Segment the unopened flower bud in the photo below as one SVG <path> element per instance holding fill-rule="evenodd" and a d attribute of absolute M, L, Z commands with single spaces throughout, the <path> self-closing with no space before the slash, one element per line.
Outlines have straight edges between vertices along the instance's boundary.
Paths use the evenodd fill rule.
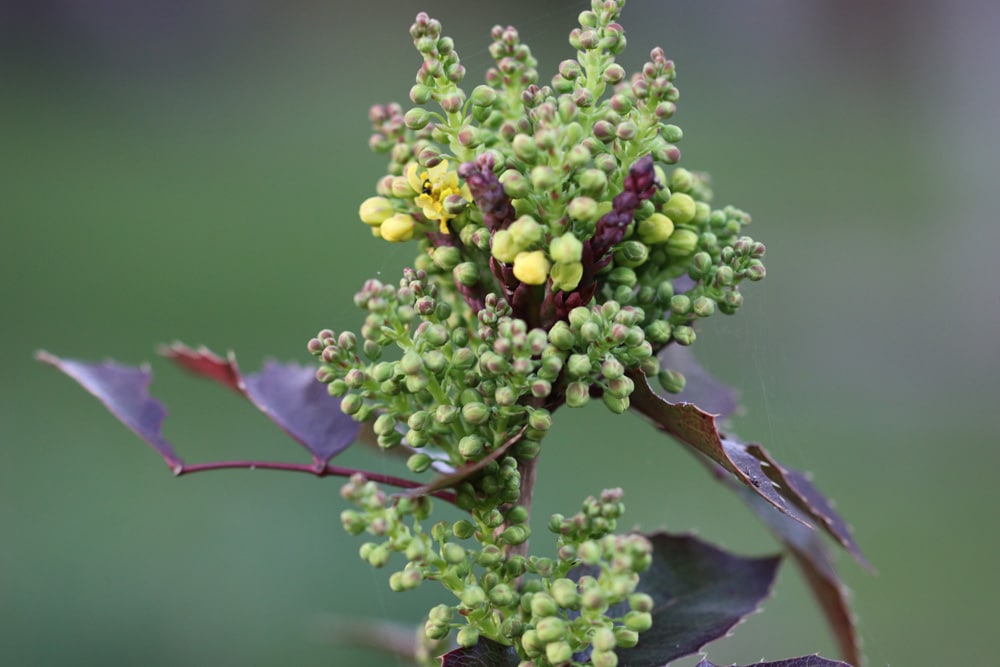
<path fill-rule="evenodd" d="M 415 473 L 421 473 L 429 469 L 432 463 L 432 458 L 423 453 L 416 453 L 409 457 L 406 464 L 409 470 Z M 410 445 L 414 445 L 411 441 Z"/>
<path fill-rule="evenodd" d="M 554 262 L 559 263 L 564 263 L 579 262 L 582 254 L 582 242 L 574 235 L 570 232 L 568 232 L 551 240 L 549 247 L 549 255 Z M 596 202 L 584 197 L 578 197 L 571 202 L 569 209 L 574 207 L 574 203 L 583 200 L 592 202 L 596 210 Z M 570 214 L 573 217 L 572 211 Z"/>
<path fill-rule="evenodd" d="M 475 459 L 482 455 L 485 443 L 483 439 L 476 435 L 469 435 L 462 438 L 459 442 L 458 449 L 460 454 L 467 459 Z"/>
<path fill-rule="evenodd" d="M 474 262 L 463 262 L 456 266 L 453 270 L 454 279 L 462 285 L 470 287 L 476 285 L 479 281 L 479 273 L 478 268 Z"/>
<path fill-rule="evenodd" d="M 675 229 L 667 241 L 666 251 L 669 256 L 676 257 L 683 257 L 689 255 L 694 252 L 698 245 L 699 237 L 697 233 L 688 229 Z"/>
<path fill-rule="evenodd" d="M 542 226 L 531 216 L 523 215 L 516 220 L 507 228 L 516 246 L 523 249 L 536 244 L 542 240 L 543 232 Z"/>
<path fill-rule="evenodd" d="M 500 181 L 506 194 L 513 199 L 522 199 L 529 194 L 530 188 L 528 180 L 518 171 L 511 169 L 504 172 L 500 177 Z"/>
<path fill-rule="evenodd" d="M 694 177 L 692 173 L 686 169 L 682 168 L 676 168 L 671 174 L 669 182 L 669 186 L 672 191 L 685 193 L 690 191 L 694 183 Z"/>
<path fill-rule="evenodd" d="M 692 305 L 692 311 L 695 316 L 702 318 L 714 315 L 716 302 L 712 299 L 706 296 L 702 296 L 695 299 Z"/>
<path fill-rule="evenodd" d="M 588 196 L 599 197 L 606 191 L 608 185 L 608 181 L 606 173 L 599 169 L 593 168 L 582 170 L 578 178 L 578 183 L 583 193 Z"/>
<path fill-rule="evenodd" d="M 637 232 L 640 239 L 646 244 L 650 245 L 662 243 L 669 239 L 674 230 L 674 225 L 671 219 L 661 213 L 654 213 L 638 224 Z"/>
<path fill-rule="evenodd" d="M 514 138 L 511 144 L 515 154 L 519 159 L 529 163 L 533 163 L 537 157 L 538 153 L 538 147 L 533 138 L 525 134 L 517 134 Z"/>
<path fill-rule="evenodd" d="M 618 397 L 609 392 L 605 392 L 602 396 L 602 400 L 606 407 L 615 414 L 622 414 L 627 411 L 630 405 L 630 401 L 628 397 Z"/>
<path fill-rule="evenodd" d="M 530 608 L 532 615 L 538 618 L 555 617 L 558 612 L 558 605 L 552 597 L 544 593 L 535 593 L 530 600 Z"/>
<path fill-rule="evenodd" d="M 676 224 L 684 224 L 689 222 L 694 218 L 696 206 L 695 202 L 691 196 L 682 192 L 674 192 L 663 208 L 663 213 L 669 217 Z"/>
<path fill-rule="evenodd" d="M 435 265 L 442 270 L 450 271 L 461 262 L 461 253 L 459 249 L 453 246 L 443 246 L 434 249 L 432 257 Z"/>
<path fill-rule="evenodd" d="M 633 268 L 640 266 L 647 261 L 649 254 L 649 247 L 643 242 L 631 240 L 619 245 L 614 254 L 614 258 L 616 265 Z"/>
<path fill-rule="evenodd" d="M 564 621 L 556 616 L 546 616 L 539 621 L 535 626 L 535 630 L 540 641 L 547 643 L 561 640 L 565 637 L 566 629 Z M 553 663 L 558 665 L 558 662 Z"/>
<path fill-rule="evenodd" d="M 403 242 L 412 239 L 415 223 L 414 219 L 409 214 L 395 214 L 383 221 L 379 229 L 381 237 L 386 240 L 392 242 Z"/>
<path fill-rule="evenodd" d="M 386 197 L 371 197 L 363 201 L 359 209 L 359 215 L 362 221 L 367 224 L 376 226 L 381 224 L 394 213 L 391 202 Z"/>
<path fill-rule="evenodd" d="M 614 630 L 617 646 L 621 648 L 633 648 L 638 642 L 639 637 L 638 632 L 627 628 L 623 626 L 617 626 Z"/>
<path fill-rule="evenodd" d="M 474 585 L 468 585 L 463 588 L 460 594 L 460 600 L 465 607 L 472 609 L 476 609 L 483 605 L 486 600 L 486 593 L 480 586 Z"/>
<path fill-rule="evenodd" d="M 473 402 L 467 404 L 462 407 L 462 416 L 469 424 L 481 424 L 487 421 L 490 416 L 490 410 L 483 402 Z"/>
<path fill-rule="evenodd" d="M 536 191 L 545 192 L 554 189 L 558 182 L 558 177 L 555 171 L 551 167 L 545 166 L 535 166 L 530 173 L 530 179 L 533 187 Z"/>
<path fill-rule="evenodd" d="M 414 107 L 407 111 L 404 117 L 404 123 L 407 128 L 414 130 L 420 130 L 427 126 L 431 119 L 430 113 L 425 109 L 421 107 Z"/>
<path fill-rule="evenodd" d="M 684 325 L 680 325 L 673 328 L 673 337 L 679 344 L 687 346 L 694 343 L 696 336 L 694 329 L 689 326 Z"/>
<path fill-rule="evenodd" d="M 471 626 L 466 625 L 456 634 L 456 643 L 463 648 L 471 648 L 477 645 L 479 641 L 479 630 Z"/>
<path fill-rule="evenodd" d="M 524 543 L 528 538 L 530 534 L 529 530 L 526 526 L 520 525 L 507 527 L 499 537 L 506 543 L 512 545 L 516 545 Z"/>

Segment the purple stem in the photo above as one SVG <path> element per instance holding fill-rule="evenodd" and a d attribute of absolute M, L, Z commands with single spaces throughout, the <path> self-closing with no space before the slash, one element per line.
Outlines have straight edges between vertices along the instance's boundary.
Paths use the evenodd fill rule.
<path fill-rule="evenodd" d="M 398 477 L 371 472 L 325 464 L 321 468 L 314 465 L 261 461 L 234 460 L 236 461 L 221 461 L 189 465 L 178 465 L 174 470 L 175 477 L 191 473 L 210 470 L 233 469 L 251 469 L 280 470 L 312 474 L 318 477 L 332 476 L 349 477 L 359 472 L 368 480 L 401 488 L 413 489 L 423 486 L 421 483 Z M 452 504 L 455 504 L 455 493 L 442 489 L 433 491 L 428 494 Z"/>

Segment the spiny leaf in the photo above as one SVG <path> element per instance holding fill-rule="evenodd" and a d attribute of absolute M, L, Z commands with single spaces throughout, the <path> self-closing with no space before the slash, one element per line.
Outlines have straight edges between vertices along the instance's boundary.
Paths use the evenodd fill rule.
<path fill-rule="evenodd" d="M 162 425 L 168 411 L 160 401 L 150 396 L 148 389 L 152 379 L 152 374 L 146 365 L 140 368 L 126 366 L 112 361 L 89 363 L 68 359 L 62 359 L 43 351 L 38 351 L 35 359 L 53 366 L 78 382 L 81 386 L 100 400 L 111 413 L 158 452 L 169 466 L 176 471 L 184 465 L 170 443 L 162 436 Z"/>
<path fill-rule="evenodd" d="M 714 466 L 717 477 L 740 495 L 749 508 L 766 524 L 793 557 L 824 614 L 845 660 L 854 665 L 862 665 L 863 658 L 853 615 L 848 605 L 846 588 L 841 582 L 831 561 L 829 552 L 817 533 L 777 512 L 769 505 L 743 487 L 738 486 L 732 478 Z"/>
<path fill-rule="evenodd" d="M 204 347 L 194 350 L 178 342 L 161 350 L 162 354 L 190 372 L 212 379 L 242 394 L 262 412 L 311 453 L 318 469 L 354 442 L 361 426 L 340 410 L 337 401 L 328 395 L 326 386 L 316 380 L 314 369 L 294 364 L 284 364 L 272 361 L 266 362 L 260 373 L 243 376 L 240 372 L 235 357 L 230 353 L 225 360 Z"/>
<path fill-rule="evenodd" d="M 743 666 L 741 667 L 852 667 L 846 663 L 829 660 L 814 654 L 815 655 L 805 656 L 772 662 L 761 662 Z M 696 667 L 720 667 L 705 659 L 697 663 Z M 738 667 L 735 663 L 732 667 Z"/>
<path fill-rule="evenodd" d="M 669 396 L 669 402 L 694 404 L 704 411 L 723 419 L 733 416 L 740 410 L 739 393 L 736 389 L 721 382 L 705 370 L 697 361 L 689 347 L 677 345 L 667 345 L 658 355 L 662 368 L 678 371 L 684 375 L 686 382 L 683 391 Z"/>
<path fill-rule="evenodd" d="M 485 638 L 480 638 L 476 645 L 468 648 L 459 648 L 451 651 L 441 656 L 441 667 L 516 667 L 520 664 L 520 660 L 514 648 Z"/>
<path fill-rule="evenodd" d="M 724 636 L 768 596 L 780 562 L 780 557 L 747 558 L 731 554 L 692 536 L 656 533 L 645 536 L 653 543 L 653 560 L 649 569 L 641 575 L 637 590 L 652 596 L 654 604 L 652 629 L 640 634 L 637 647 L 617 650 L 620 667 L 659 667 L 679 658 L 695 653 L 708 643 Z M 596 568 L 580 566 L 570 572 L 569 577 L 575 580 L 586 574 L 597 576 Z M 608 616 L 623 616 L 628 610 L 627 602 L 609 609 Z"/>

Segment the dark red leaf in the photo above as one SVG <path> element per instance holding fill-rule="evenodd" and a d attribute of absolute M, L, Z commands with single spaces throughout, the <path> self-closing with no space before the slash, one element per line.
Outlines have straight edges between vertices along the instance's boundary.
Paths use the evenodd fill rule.
<path fill-rule="evenodd" d="M 852 667 L 846 663 L 829 660 L 814 654 L 815 655 L 805 656 L 772 662 L 761 662 L 743 666 L 744 667 Z M 719 667 L 706 659 L 699 662 L 695 667 Z M 735 665 L 731 667 L 739 667 Z"/>
<path fill-rule="evenodd" d="M 516 667 L 520 664 L 520 660 L 514 648 L 485 638 L 480 638 L 477 644 L 472 647 L 455 649 L 441 656 L 441 667 Z"/>
<path fill-rule="evenodd" d="M 694 404 L 702 410 L 722 418 L 727 418 L 736 414 L 740 410 L 739 394 L 736 389 L 721 382 L 706 371 L 697 361 L 689 347 L 677 345 L 667 345 L 658 355 L 662 368 L 678 371 L 684 375 L 686 382 L 684 389 L 680 393 L 667 396 L 670 402 Z"/>
<path fill-rule="evenodd" d="M 40 361 L 52 365 L 78 382 L 81 386 L 100 400 L 111 413 L 157 451 L 175 472 L 184 466 L 170 443 L 162 436 L 162 425 L 167 413 L 166 409 L 160 401 L 150 396 L 148 389 L 153 377 L 147 366 L 139 368 L 126 366 L 110 361 L 97 364 L 59 358 L 40 350 L 35 357 Z"/>
<path fill-rule="evenodd" d="M 651 596 L 654 602 L 652 628 L 639 635 L 639 643 L 633 649 L 618 649 L 619 667 L 659 667 L 673 660 L 695 653 L 708 643 L 724 636 L 745 617 L 753 612 L 769 594 L 781 557 L 748 558 L 733 555 L 692 536 L 656 533 L 647 536 L 653 544 L 653 561 L 650 568 L 640 576 L 638 590 Z M 567 575 L 574 580 L 585 574 L 598 574 L 591 568 L 580 566 Z M 609 609 L 608 616 L 622 615 L 628 610 L 626 603 Z"/>
<path fill-rule="evenodd" d="M 841 582 L 832 563 L 829 552 L 817 532 L 789 519 L 746 489 L 736 484 L 732 478 L 713 465 L 716 476 L 741 496 L 750 509 L 766 524 L 793 557 L 815 597 L 826 618 L 844 659 L 855 666 L 863 663 L 860 643 L 853 616 L 848 605 L 846 588 Z"/>
<path fill-rule="evenodd" d="M 297 364 L 286 364 L 268 361 L 259 373 L 244 376 L 240 372 L 234 355 L 229 354 L 227 359 L 223 359 L 204 347 L 194 350 L 178 342 L 160 351 L 166 356 L 190 372 L 210 378 L 244 395 L 260 410 L 312 454 L 317 468 L 322 468 L 329 460 L 352 444 L 357 437 L 360 425 L 340 410 L 337 400 L 329 396 L 326 386 L 315 379 L 315 369 Z"/>

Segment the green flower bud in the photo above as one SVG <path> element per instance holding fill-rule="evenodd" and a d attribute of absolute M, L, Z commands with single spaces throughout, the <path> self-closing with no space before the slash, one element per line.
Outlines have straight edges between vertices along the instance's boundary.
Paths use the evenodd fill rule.
<path fill-rule="evenodd" d="M 464 606 L 470 609 L 476 609 L 482 606 L 486 600 L 486 593 L 479 585 L 469 585 L 464 587 L 459 595 L 460 600 Z"/>
<path fill-rule="evenodd" d="M 578 183 L 583 194 L 597 198 L 604 194 L 608 186 L 608 179 L 606 173 L 599 169 L 592 168 L 581 171 L 578 179 Z"/>
<path fill-rule="evenodd" d="M 405 585 L 403 582 L 403 572 L 393 572 L 389 579 L 389 585 L 391 590 L 395 592 L 401 592 L 405 590 Z"/>
<path fill-rule="evenodd" d="M 650 612 L 630 611 L 625 616 L 623 620 L 626 628 L 639 632 L 644 632 L 648 630 L 652 627 L 652 618 Z"/>
<path fill-rule="evenodd" d="M 630 405 L 630 401 L 628 397 L 619 397 L 614 395 L 610 392 L 605 392 L 602 396 L 602 400 L 608 409 L 617 414 L 621 414 L 627 411 Z"/>
<path fill-rule="evenodd" d="M 532 460 L 537 457 L 540 450 L 540 445 L 537 441 L 531 440 L 523 440 L 515 445 L 514 456 L 520 461 L 524 462 Z"/>
<path fill-rule="evenodd" d="M 674 294 L 674 288 L 671 282 L 669 280 L 661 283 L 657 286 L 656 293 L 656 298 L 659 303 L 668 303 Z"/>
<path fill-rule="evenodd" d="M 567 386 L 566 395 L 566 405 L 570 407 L 581 407 L 589 401 L 589 385 L 584 382 L 572 382 Z"/>
<path fill-rule="evenodd" d="M 602 557 L 602 550 L 599 544 L 593 540 L 586 540 L 577 547 L 577 557 L 584 563 L 588 565 L 595 565 L 599 563 Z"/>
<path fill-rule="evenodd" d="M 477 563 L 487 569 L 491 568 L 503 561 L 504 555 L 500 548 L 494 545 L 486 545 L 476 557 Z"/>
<path fill-rule="evenodd" d="M 462 438 L 459 442 L 458 449 L 460 454 L 467 459 L 473 459 L 478 458 L 483 454 L 485 443 L 483 439 L 476 435 L 470 435 Z"/>
<path fill-rule="evenodd" d="M 468 625 L 459 630 L 456 636 L 456 643 L 463 648 L 470 648 L 476 646 L 479 641 L 479 630 L 471 626 Z"/>
<path fill-rule="evenodd" d="M 552 390 L 551 382 L 543 379 L 538 379 L 533 381 L 530 387 L 530 391 L 533 397 L 538 398 L 544 398 L 550 395 Z M 543 423 L 551 424 L 551 420 Z M 545 429 L 539 429 L 542 430 L 547 430 L 547 426 Z M 532 428 L 536 428 L 534 425 Z"/>
<path fill-rule="evenodd" d="M 494 233 L 491 243 L 491 253 L 493 257 L 502 262 L 509 263 L 513 262 L 518 253 L 522 252 L 524 248 L 518 244 L 517 240 L 509 230 L 503 229 Z"/>
<path fill-rule="evenodd" d="M 691 299 L 686 295 L 681 294 L 673 296 L 670 301 L 670 309 L 672 313 L 679 315 L 685 315 L 691 311 Z"/>
<path fill-rule="evenodd" d="M 470 96 L 470 100 L 473 105 L 481 107 L 487 107 L 493 105 L 497 97 L 496 91 L 487 85 L 478 85 L 473 90 Z"/>
<path fill-rule="evenodd" d="M 675 394 L 680 393 L 684 389 L 686 382 L 684 375 L 677 371 L 669 369 L 661 370 L 657 377 L 659 382 L 665 391 Z"/>
<path fill-rule="evenodd" d="M 540 619 L 548 617 L 555 617 L 559 610 L 558 605 L 552 597 L 544 593 L 535 593 L 530 600 L 530 609 L 533 616 Z"/>
<path fill-rule="evenodd" d="M 605 627 L 600 627 L 594 631 L 591 641 L 595 651 L 612 651 L 617 645 L 615 635 L 611 628 Z"/>
<path fill-rule="evenodd" d="M 637 281 L 636 273 L 633 269 L 626 266 L 616 266 L 608 275 L 607 279 L 610 284 L 617 285 L 623 285 L 629 287 L 633 287 Z"/>
<path fill-rule="evenodd" d="M 376 568 L 384 567 L 388 561 L 390 556 L 390 552 L 385 546 L 376 546 L 368 552 L 366 559 L 370 565 Z"/>
<path fill-rule="evenodd" d="M 550 342 L 557 348 L 561 350 L 568 350 L 575 346 L 576 342 L 576 338 L 565 322 L 560 320 L 555 323 L 549 331 L 548 336 Z"/>
<path fill-rule="evenodd" d="M 589 375 L 592 369 L 591 360 L 587 354 L 571 354 L 567 361 L 566 367 L 566 371 L 569 377 L 574 378 L 580 378 Z"/>
<path fill-rule="evenodd" d="M 553 190 L 558 183 L 558 176 L 554 170 L 547 166 L 535 166 L 530 173 L 530 178 L 533 189 L 539 192 L 545 192 Z"/>
<path fill-rule="evenodd" d="M 387 219 L 394 214 L 391 201 L 384 197 L 371 197 L 363 201 L 359 209 L 359 215 L 362 221 L 369 225 L 376 226 L 380 225 Z"/>
<path fill-rule="evenodd" d="M 475 286 L 479 281 L 479 273 L 477 265 L 472 262 L 464 262 L 457 265 L 453 270 L 453 276 L 456 281 L 465 286 Z"/>
<path fill-rule="evenodd" d="M 461 261 L 461 253 L 459 249 L 453 246 L 442 246 L 435 249 L 432 256 L 435 265 L 439 268 L 443 270 L 449 271 L 455 268 Z"/>
<path fill-rule="evenodd" d="M 711 316 L 715 311 L 716 302 L 712 299 L 706 296 L 702 296 L 695 299 L 692 305 L 692 311 L 695 316 L 702 318 Z"/>
<path fill-rule="evenodd" d="M 417 393 L 425 389 L 429 384 L 429 379 L 424 373 L 419 373 L 414 375 L 408 375 L 405 379 L 405 386 L 407 391 L 412 394 Z"/>
<path fill-rule="evenodd" d="M 614 630 L 617 646 L 621 648 L 633 648 L 638 642 L 639 637 L 637 632 L 622 626 L 617 626 Z"/>
<path fill-rule="evenodd" d="M 619 664 L 617 655 L 611 650 L 595 650 L 591 654 L 591 663 L 593 667 L 615 667 Z"/>
<path fill-rule="evenodd" d="M 435 410 L 434 417 L 436 422 L 443 425 L 452 424 L 458 415 L 458 408 L 451 405 L 443 404 L 437 406 Z"/>
<path fill-rule="evenodd" d="M 483 403 L 478 401 L 466 404 L 462 408 L 462 416 L 469 424 L 482 424 L 489 420 L 490 416 L 490 409 Z"/>
<path fill-rule="evenodd" d="M 668 217 L 676 224 L 685 224 L 689 222 L 694 218 L 696 206 L 694 200 L 691 196 L 681 192 L 674 192 L 666 203 L 663 208 L 663 213 Z"/>
<path fill-rule="evenodd" d="M 672 191 L 683 192 L 688 192 L 692 189 L 694 182 L 694 177 L 691 172 L 683 168 L 677 168 L 672 172 L 669 183 L 669 186 Z"/>
<path fill-rule="evenodd" d="M 367 525 L 361 514 L 353 510 L 346 510 L 341 513 L 341 521 L 346 532 L 352 535 L 357 535 L 364 531 Z"/>
<path fill-rule="evenodd" d="M 404 553 L 407 559 L 412 562 L 422 561 L 426 555 L 427 549 L 425 543 L 420 539 L 413 539 L 407 546 Z"/>
<path fill-rule="evenodd" d="M 549 255 L 554 262 L 559 263 L 566 263 L 579 262 L 582 254 L 582 242 L 574 235 L 570 231 L 558 237 L 552 239 L 549 246 Z M 573 201 L 579 201 L 587 198 L 578 198 Z M 572 208 L 573 204 L 572 202 L 569 207 Z"/>
<path fill-rule="evenodd" d="M 532 164 L 536 159 L 538 155 L 538 147 L 533 138 L 525 134 L 518 134 L 512 140 L 511 145 L 515 154 L 519 159 Z"/>
<path fill-rule="evenodd" d="M 496 389 L 494 396 L 494 400 L 499 406 L 506 407 L 513 406 L 516 402 L 518 398 L 518 394 L 509 386 L 501 386 Z"/>
<path fill-rule="evenodd" d="M 514 605 L 518 602 L 518 596 L 512 587 L 506 584 L 499 584 L 490 589 L 488 596 L 491 603 L 496 606 L 501 607 L 510 607 Z"/>
<path fill-rule="evenodd" d="M 674 231 L 674 222 L 668 217 L 660 213 L 654 213 L 639 223 L 637 229 L 638 235 L 642 242 L 649 245 L 658 244 L 662 243 L 668 240 Z"/>
<path fill-rule="evenodd" d="M 665 344 L 670 339 L 671 333 L 671 328 L 668 322 L 664 320 L 656 320 L 646 327 L 645 332 L 646 338 L 653 343 L 659 345 Z"/>
<path fill-rule="evenodd" d="M 556 616 L 548 616 L 543 618 L 536 624 L 535 629 L 539 640 L 546 643 L 563 640 L 566 635 L 566 629 L 564 621 Z"/>
<path fill-rule="evenodd" d="M 510 526 L 504 530 L 500 537 L 505 543 L 512 545 L 516 545 L 524 543 L 530 537 L 530 531 L 526 526 L 520 525 L 513 526 Z"/>
<path fill-rule="evenodd" d="M 649 249 L 645 243 L 637 241 L 627 241 L 619 245 L 614 254 L 614 260 L 616 265 L 633 268 L 640 266 L 647 261 L 649 254 Z"/>
<path fill-rule="evenodd" d="M 412 375 L 421 371 L 423 366 L 423 362 L 419 354 L 413 351 L 408 351 L 403 356 L 399 362 L 399 367 L 402 372 L 408 375 Z"/>
<path fill-rule="evenodd" d="M 346 395 L 342 400 L 340 406 L 342 412 L 346 415 L 353 415 L 359 411 L 363 404 L 363 400 L 360 394 L 351 393 Z"/>
<path fill-rule="evenodd" d="M 578 286 L 583 274 L 583 266 L 581 262 L 572 262 L 568 263 L 557 263 L 552 266 L 550 270 L 550 276 L 552 280 L 552 286 L 554 290 L 570 291 L 574 290 Z"/>
<path fill-rule="evenodd" d="M 503 187 L 505 193 L 512 199 L 523 199 L 529 194 L 530 190 L 529 182 L 520 172 L 511 169 L 504 172 L 499 179 Z"/>
<path fill-rule="evenodd" d="M 617 359 L 613 357 L 609 357 L 602 362 L 601 367 L 601 373 L 604 378 L 609 380 L 621 378 L 624 374 L 625 369 L 621 362 Z"/>
<path fill-rule="evenodd" d="M 375 421 L 373 425 L 373 430 L 376 435 L 382 435 L 390 433 L 394 431 L 396 422 L 395 418 L 388 414 L 381 414 Z"/>
<path fill-rule="evenodd" d="M 546 645 L 545 650 L 545 654 L 550 664 L 555 665 L 563 664 L 569 662 L 573 656 L 573 652 L 569 643 L 565 641 L 556 641 Z"/>
<path fill-rule="evenodd" d="M 535 656 L 540 655 L 545 648 L 545 644 L 538 638 L 535 630 L 528 630 L 523 633 L 521 640 L 523 648 L 529 656 Z"/>
<path fill-rule="evenodd" d="M 569 579 L 561 578 L 556 580 L 552 583 L 551 590 L 552 596 L 559 606 L 569 609 L 573 609 L 578 607 L 580 597 L 577 588 L 576 583 Z"/>
<path fill-rule="evenodd" d="M 431 119 L 431 114 L 426 109 L 419 107 L 414 107 L 407 111 L 404 117 L 404 123 L 409 129 L 416 130 L 420 130 L 427 126 Z"/>
<path fill-rule="evenodd" d="M 580 328 L 580 338 L 588 342 L 594 342 L 601 337 L 602 333 L 600 325 L 597 322 L 589 321 L 582 324 Z"/>
<path fill-rule="evenodd" d="M 567 213 L 572 220 L 589 225 L 595 223 L 600 216 L 600 212 L 597 203 L 593 198 L 585 196 L 579 196 L 571 200 L 567 208 Z M 576 257 L 571 260 L 563 260 L 566 261 L 577 261 L 581 257 L 577 251 Z"/>
<path fill-rule="evenodd" d="M 516 246 L 522 250 L 536 244 L 542 240 L 543 234 L 543 228 L 535 219 L 530 216 L 525 215 L 520 217 L 509 226 L 508 230 Z"/>
<path fill-rule="evenodd" d="M 673 328 L 673 337 L 679 344 L 687 346 L 693 344 L 696 338 L 696 335 L 694 329 L 686 325 L 678 325 Z"/>
<path fill-rule="evenodd" d="M 406 464 L 409 470 L 415 473 L 421 473 L 429 469 L 432 463 L 431 457 L 422 453 L 416 453 L 409 457 Z M 412 440 L 411 442 L 408 437 L 408 442 L 413 445 Z"/>
<path fill-rule="evenodd" d="M 442 557 L 448 564 L 453 565 L 465 562 L 466 558 L 466 550 L 458 544 L 452 543 L 447 543 L 441 546 L 441 553 Z"/>

